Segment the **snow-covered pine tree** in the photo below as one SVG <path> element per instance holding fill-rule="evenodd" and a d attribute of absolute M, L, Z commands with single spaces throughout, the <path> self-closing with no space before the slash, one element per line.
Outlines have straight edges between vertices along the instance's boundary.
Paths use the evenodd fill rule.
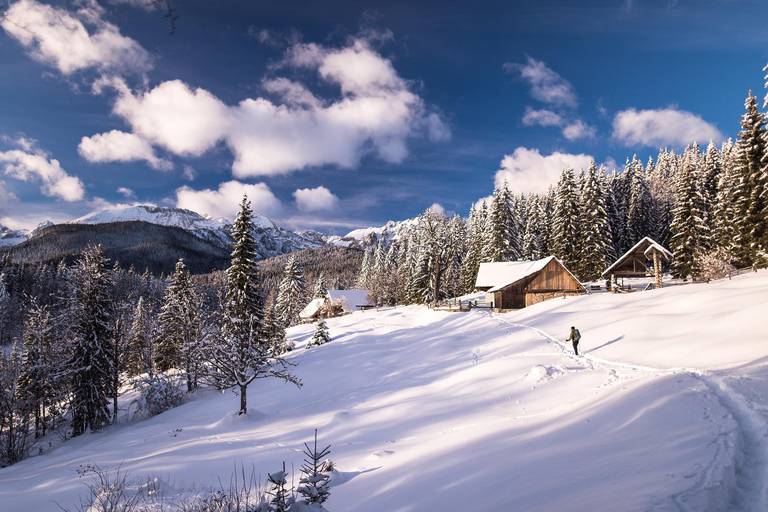
<path fill-rule="evenodd" d="M 766 236 L 768 236 L 768 221 L 766 214 L 768 199 L 764 193 L 767 184 L 764 174 L 764 167 L 767 163 L 765 116 L 757 110 L 757 98 L 750 92 L 745 103 L 746 113 L 742 116 L 741 125 L 742 129 L 739 133 L 737 142 L 738 152 L 738 162 L 737 169 L 740 179 L 737 194 L 736 211 L 737 209 L 736 252 L 739 265 L 746 266 L 755 264 L 763 266 L 766 262 Z"/>
<path fill-rule="evenodd" d="M 308 342 L 306 346 L 307 349 L 312 347 L 321 345 L 329 342 L 331 339 L 325 320 L 321 318 L 317 321 L 315 331 L 312 337 Z"/>
<path fill-rule="evenodd" d="M 719 187 L 723 171 L 722 155 L 711 139 L 703 156 L 701 168 L 698 174 L 699 186 L 704 202 L 705 217 L 704 221 L 710 229 L 714 236 L 715 218 L 715 212 L 717 208 L 717 199 Z M 711 246 L 714 242 L 710 239 L 708 246 Z"/>
<path fill-rule="evenodd" d="M 150 376 L 154 374 L 155 367 L 154 363 L 155 357 L 153 338 L 154 325 L 155 319 L 150 307 L 147 306 L 143 296 L 140 296 L 135 307 L 131 324 L 129 339 L 129 347 L 126 364 L 126 368 L 130 376 L 134 376 L 143 373 L 148 373 Z"/>
<path fill-rule="evenodd" d="M 69 342 L 69 356 L 63 365 L 70 385 L 71 398 L 70 403 L 72 435 L 77 436 L 89 430 L 98 431 L 109 422 L 110 417 L 108 408 L 110 391 L 110 376 L 112 371 L 113 357 L 110 353 L 110 339 L 112 332 L 109 289 L 111 285 L 105 259 L 101 247 L 91 246 L 85 249 L 74 269 L 74 274 L 76 282 L 72 338 Z"/>
<path fill-rule="evenodd" d="M 320 298 L 321 299 L 326 297 L 328 290 L 325 281 L 325 275 L 321 271 L 315 283 L 313 295 L 313 298 L 316 299 Z"/>
<path fill-rule="evenodd" d="M 57 345 L 54 338 L 55 334 L 52 319 L 47 307 L 39 305 L 33 296 L 27 309 L 27 317 L 25 321 L 21 354 L 21 367 L 18 379 L 19 390 L 28 402 L 25 407 L 32 412 L 34 419 L 35 439 L 45 435 L 51 421 L 49 413 L 59 395 L 55 379 L 57 354 L 55 352 Z"/>
<path fill-rule="evenodd" d="M 289 372 L 290 364 L 274 353 L 263 332 L 263 306 L 259 291 L 260 280 L 256 263 L 256 242 L 253 235 L 252 211 L 248 199 L 244 196 L 231 232 L 234 243 L 230 266 L 227 270 L 227 293 L 224 307 L 221 314 L 219 330 L 206 346 L 205 351 L 208 361 L 206 378 L 219 387 L 235 387 L 240 396 L 239 414 L 247 414 L 247 388 L 255 379 L 275 377 L 301 386 L 301 382 Z"/>
<path fill-rule="evenodd" d="M 651 195 L 646 181 L 645 170 L 641 162 L 635 157 L 631 164 L 633 168 L 631 175 L 631 180 L 629 194 L 629 200 L 627 210 L 627 223 L 628 243 L 630 247 L 634 246 L 637 242 L 651 233 L 651 223 L 652 215 L 651 200 Z"/>
<path fill-rule="evenodd" d="M 442 299 L 443 287 L 443 278 L 450 259 L 450 236 L 448 230 L 447 219 L 443 213 L 432 208 L 428 208 L 419 218 L 419 257 L 417 261 L 416 280 L 416 290 L 421 296 L 421 302 L 435 306 L 438 300 Z"/>
<path fill-rule="evenodd" d="M 461 272 L 463 293 L 470 293 L 474 291 L 478 272 L 482 257 L 483 251 L 483 234 L 484 220 L 481 216 L 483 211 L 476 209 L 473 205 L 470 209 L 467 233 L 465 244 L 466 251 L 463 259 Z"/>
<path fill-rule="evenodd" d="M 598 170 L 593 159 L 587 173 L 584 178 L 584 183 L 581 189 L 581 215 L 580 224 L 582 228 L 582 241 L 579 247 L 580 253 L 579 275 L 582 280 L 593 281 L 599 278 L 606 265 L 606 250 L 608 243 L 608 226 L 599 174 L 604 174 L 603 166 Z"/>
<path fill-rule="evenodd" d="M 553 215 L 553 254 L 562 261 L 567 268 L 574 268 L 578 266 L 579 248 L 583 242 L 579 225 L 579 209 L 576 184 L 574 180 L 574 173 L 572 169 L 567 168 L 562 171 L 556 191 Z"/>
<path fill-rule="evenodd" d="M 286 265 L 283 274 L 283 278 L 280 284 L 276 305 L 276 311 L 282 322 L 287 327 L 299 322 L 299 314 L 307 303 L 307 288 L 306 281 L 303 270 L 295 256 L 291 256 Z"/>
<path fill-rule="evenodd" d="M 323 472 L 324 460 L 330 453 L 330 445 L 322 449 L 318 450 L 317 439 L 317 429 L 315 429 L 314 444 L 312 449 L 306 442 L 304 452 L 305 458 L 301 470 L 303 475 L 300 480 L 300 485 L 297 490 L 299 494 L 303 497 L 303 503 L 307 505 L 316 504 L 321 505 L 330 497 L 329 480 L 329 475 Z"/>
<path fill-rule="evenodd" d="M 545 257 L 542 236 L 543 213 L 540 196 L 533 194 L 528 197 L 526 209 L 527 208 L 522 260 L 534 261 Z"/>
<path fill-rule="evenodd" d="M 712 245 L 722 250 L 723 259 L 729 263 L 734 260 L 734 240 L 737 226 L 736 211 L 737 194 L 739 182 L 739 176 L 736 169 L 736 148 L 731 139 L 723 143 L 721 151 L 722 171 L 718 184 L 712 221 Z"/>
<path fill-rule="evenodd" d="M 184 369 L 188 392 L 192 392 L 197 386 L 201 357 L 203 330 L 200 315 L 201 310 L 198 298 L 191 284 L 189 273 L 182 259 L 177 262 L 170 284 L 166 288 L 160 315 L 158 319 L 158 331 L 155 351 L 157 355 L 156 367 L 162 372 L 172 368 Z"/>
<path fill-rule="evenodd" d="M 274 305 L 267 306 L 264 318 L 263 332 L 268 344 L 272 347 L 271 352 L 277 355 L 280 355 L 293 349 L 288 346 L 285 333 L 285 329 L 275 309 Z"/>
<path fill-rule="evenodd" d="M 370 283 L 368 282 L 372 272 L 373 262 L 373 255 L 372 251 L 368 249 L 364 249 L 364 254 L 360 270 L 356 284 L 357 289 L 368 289 Z"/>
<path fill-rule="evenodd" d="M 513 210 L 512 197 L 505 181 L 503 186 L 494 190 L 489 211 L 486 229 L 485 252 L 490 261 L 496 262 L 513 260 L 518 258 L 517 249 L 516 244 L 512 239 L 518 235 L 517 223 Z"/>
<path fill-rule="evenodd" d="M 671 229 L 674 234 L 671 239 L 670 247 L 675 256 L 671 266 L 673 275 L 684 278 L 690 275 L 698 276 L 699 268 L 697 259 L 702 249 L 702 243 L 707 239 L 709 232 L 708 228 L 704 222 L 703 198 L 698 188 L 695 174 L 700 156 L 694 148 L 689 146 L 684 153 L 683 163 L 678 172 L 676 187 L 676 199 Z"/>
<path fill-rule="evenodd" d="M 26 458 L 30 450 L 29 417 L 28 405 L 19 386 L 19 376 L 22 370 L 21 348 L 17 342 L 9 353 L 4 350 L 0 351 L 0 467 L 9 466 Z"/>
<path fill-rule="evenodd" d="M 295 502 L 295 500 L 287 486 L 287 474 L 285 468 L 285 464 L 283 461 L 283 469 L 279 472 L 268 474 L 267 482 L 272 485 L 272 489 L 268 493 L 271 498 L 269 502 L 267 512 L 289 512 Z"/>
<path fill-rule="evenodd" d="M 465 253 L 466 253 L 467 225 L 466 221 L 456 214 L 448 222 L 448 231 L 450 247 L 448 265 L 444 275 L 444 288 L 448 297 L 457 297 L 463 294 L 462 266 Z"/>

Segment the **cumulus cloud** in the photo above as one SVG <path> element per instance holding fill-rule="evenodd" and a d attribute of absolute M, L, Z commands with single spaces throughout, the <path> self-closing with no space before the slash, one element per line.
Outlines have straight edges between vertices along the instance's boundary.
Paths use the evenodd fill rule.
<path fill-rule="evenodd" d="M 116 130 L 88 137 L 83 137 L 78 147 L 79 154 L 87 160 L 94 163 L 115 162 L 146 161 L 152 168 L 160 170 L 170 170 L 174 167 L 172 162 L 157 157 L 152 147 L 148 142 L 137 135 Z"/>
<path fill-rule="evenodd" d="M 144 72 L 152 66 L 149 54 L 134 40 L 121 34 L 117 26 L 101 19 L 101 8 L 96 4 L 87 4 L 75 13 L 67 10 L 39 3 L 35 0 L 19 0 L 8 7 L 5 18 L 0 22 L 0 26 L 23 46 L 32 58 L 55 68 L 64 75 L 87 69 L 93 69 L 101 71 Z"/>
<path fill-rule="evenodd" d="M 563 78 L 556 72 L 548 67 L 545 63 L 528 56 L 526 64 L 514 63 L 505 63 L 503 67 L 508 73 L 516 73 L 531 86 L 531 95 L 536 99 L 542 102 L 558 106 L 574 108 L 578 105 L 578 99 L 572 84 Z"/>
<path fill-rule="evenodd" d="M 596 129 L 592 126 L 587 125 L 584 121 L 577 119 L 566 126 L 563 130 L 564 137 L 570 141 L 585 138 L 594 138 L 596 135 Z"/>
<path fill-rule="evenodd" d="M 24 181 L 38 181 L 42 182 L 41 192 L 45 195 L 51 197 L 58 197 L 69 202 L 82 200 L 84 193 L 83 183 L 76 177 L 68 175 L 57 160 L 48 158 L 42 151 L 31 153 L 18 150 L 12 150 L 0 153 L 0 166 L 7 176 Z"/>
<path fill-rule="evenodd" d="M 526 111 L 522 119 L 523 126 L 541 126 L 545 127 L 560 126 L 564 123 L 562 116 L 550 110 L 543 109 L 539 110 L 532 109 L 531 107 L 526 107 Z"/>
<path fill-rule="evenodd" d="M 696 141 L 704 142 L 710 139 L 721 141 L 723 136 L 716 126 L 703 120 L 700 116 L 674 108 L 646 110 L 629 109 L 617 113 L 613 122 L 613 138 L 628 146 L 643 145 L 653 147 L 663 147 L 667 146 L 684 147 Z"/>
<path fill-rule="evenodd" d="M 301 84 L 282 78 L 264 81 L 265 89 L 281 98 L 282 104 L 263 98 L 248 98 L 233 106 L 225 104 L 208 91 L 193 88 L 178 80 L 165 82 L 148 91 L 133 93 L 122 80 L 114 79 L 97 82 L 93 90 L 100 93 L 108 85 L 118 92 L 113 111 L 130 125 L 134 134 L 155 145 L 181 156 L 200 156 L 222 141 L 234 154 L 233 173 L 238 178 L 286 173 L 312 166 L 333 165 L 348 168 L 356 166 L 365 154 L 373 154 L 388 162 L 399 163 L 408 156 L 407 139 L 421 135 L 435 141 L 448 140 L 451 131 L 437 113 L 429 112 L 422 98 L 410 90 L 409 84 L 397 74 L 391 62 L 372 49 L 366 41 L 357 38 L 341 49 L 312 44 L 295 44 L 288 49 L 279 68 L 299 68 L 313 70 L 324 81 L 340 90 L 342 96 L 332 101 L 323 101 Z"/>
<path fill-rule="evenodd" d="M 440 204 L 438 203 L 433 203 L 428 209 L 428 210 L 437 215 L 441 215 L 441 216 L 446 214 L 445 208 Z"/>
<path fill-rule="evenodd" d="M 176 190 L 176 207 L 188 209 L 216 218 L 223 217 L 233 221 L 239 210 L 239 205 L 244 194 L 248 196 L 254 212 L 270 217 L 279 217 L 283 211 L 283 205 L 265 183 L 247 184 L 232 180 L 220 184 L 217 190 L 206 189 L 197 191 L 185 185 Z"/>
<path fill-rule="evenodd" d="M 298 189 L 293 192 L 297 208 L 303 213 L 322 211 L 329 211 L 338 208 L 339 201 L 337 196 L 332 193 L 324 186 L 320 186 L 312 189 L 307 188 L 303 189 Z"/>
<path fill-rule="evenodd" d="M 136 199 L 136 195 L 135 193 L 132 189 L 125 187 L 121 187 L 116 190 L 116 191 L 121 194 L 128 199 L 132 198 Z"/>
<path fill-rule="evenodd" d="M 578 171 L 580 168 L 587 169 L 594 157 L 584 154 L 572 154 L 556 152 L 546 156 L 542 155 L 538 149 L 528 149 L 520 146 L 511 154 L 504 157 L 495 176 L 495 186 L 501 186 L 505 180 L 510 188 L 514 193 L 536 193 L 541 194 L 546 193 L 548 186 L 556 184 L 563 168 L 571 168 Z"/>

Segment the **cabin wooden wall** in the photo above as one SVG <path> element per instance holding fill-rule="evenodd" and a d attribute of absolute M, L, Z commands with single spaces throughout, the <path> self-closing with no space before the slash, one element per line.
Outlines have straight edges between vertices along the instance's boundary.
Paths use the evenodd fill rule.
<path fill-rule="evenodd" d="M 582 289 L 579 283 L 559 264 L 555 260 L 551 260 L 541 272 L 534 276 L 532 280 L 525 289 L 526 292 L 565 291 L 581 291 Z"/>

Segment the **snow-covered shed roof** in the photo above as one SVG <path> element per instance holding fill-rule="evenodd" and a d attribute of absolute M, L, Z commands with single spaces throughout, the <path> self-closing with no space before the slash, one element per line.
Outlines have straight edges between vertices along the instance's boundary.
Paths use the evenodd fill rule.
<path fill-rule="evenodd" d="M 342 307 L 345 312 L 354 311 L 357 306 L 365 306 L 370 305 L 370 301 L 368 299 L 369 290 L 328 290 L 328 297 L 332 302 L 344 297 Z"/>
<path fill-rule="evenodd" d="M 326 299 L 324 298 L 316 298 L 311 301 L 299 314 L 299 318 L 310 318 L 316 314 L 322 306 Z"/>
<path fill-rule="evenodd" d="M 478 288 L 483 288 L 492 287 L 488 292 L 496 291 L 518 281 L 538 272 L 545 268 L 555 257 L 550 256 L 539 260 L 531 261 L 495 262 L 481 263 L 479 269 L 475 287 Z"/>
<path fill-rule="evenodd" d="M 631 248 L 615 262 L 602 273 L 602 276 L 606 276 L 616 272 L 622 266 L 634 257 L 638 257 L 641 253 L 645 258 L 651 259 L 653 251 L 657 251 L 665 260 L 670 261 L 673 257 L 673 253 L 649 237 L 644 237 Z"/>

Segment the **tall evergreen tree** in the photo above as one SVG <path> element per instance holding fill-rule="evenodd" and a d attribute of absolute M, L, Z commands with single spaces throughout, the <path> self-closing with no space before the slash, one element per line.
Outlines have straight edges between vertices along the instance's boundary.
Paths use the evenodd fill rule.
<path fill-rule="evenodd" d="M 604 174 L 603 168 L 597 169 L 593 160 L 584 180 L 581 198 L 581 243 L 579 247 L 580 255 L 578 269 L 580 277 L 586 281 L 593 281 L 598 279 L 605 268 L 606 258 L 606 250 L 608 243 L 608 226 L 600 180 L 598 174 Z"/>
<path fill-rule="evenodd" d="M 110 417 L 108 408 L 113 357 L 110 353 L 110 338 L 112 332 L 109 289 L 111 285 L 105 259 L 101 247 L 89 246 L 83 253 L 75 268 L 75 301 L 74 322 L 69 349 L 70 357 L 63 363 L 71 389 L 70 409 L 72 414 L 72 436 L 78 436 L 90 429 L 95 431 L 100 429 L 108 423 Z"/>
<path fill-rule="evenodd" d="M 154 316 L 149 306 L 147 306 L 143 296 L 140 296 L 135 307 L 133 314 L 129 338 L 129 348 L 127 361 L 126 365 L 128 373 L 133 376 L 143 373 L 153 374 L 155 369 L 155 355 L 153 339 L 153 332 Z"/>
<path fill-rule="evenodd" d="M 578 266 L 578 260 L 580 253 L 579 247 L 583 241 L 581 240 L 579 224 L 579 210 L 576 184 L 574 180 L 574 173 L 572 169 L 563 169 L 556 191 L 553 212 L 553 254 L 561 260 L 567 268 L 574 268 Z"/>
<path fill-rule="evenodd" d="M 248 199 L 244 196 L 240 206 L 240 210 L 231 231 L 234 244 L 230 266 L 227 270 L 227 293 L 218 334 L 206 347 L 208 360 L 207 377 L 219 387 L 235 386 L 240 396 L 240 415 L 247 413 L 247 388 L 255 379 L 275 377 L 300 385 L 300 381 L 288 371 L 289 364 L 275 353 L 263 332 L 263 306 L 259 291 L 260 280 L 256 263 L 256 243 L 253 233 L 252 211 Z"/>
<path fill-rule="evenodd" d="M 695 174 L 699 156 L 694 148 L 689 147 L 686 151 L 682 165 L 678 173 L 676 188 L 676 198 L 671 229 L 674 234 L 671 239 L 671 249 L 675 256 L 672 265 L 672 273 L 679 277 L 685 278 L 689 275 L 698 275 L 700 269 L 699 265 L 700 251 L 708 237 L 709 231 L 704 221 L 703 198 L 698 188 Z"/>
<path fill-rule="evenodd" d="M 306 305 L 307 301 L 307 286 L 303 271 L 295 256 L 291 256 L 286 265 L 283 274 L 283 278 L 280 284 L 276 305 L 276 311 L 284 326 L 291 326 L 299 321 L 299 314 Z"/>
<path fill-rule="evenodd" d="M 745 103 L 746 112 L 742 117 L 738 143 L 738 159 L 737 170 L 740 179 L 738 187 L 736 208 L 738 222 L 736 236 L 736 254 L 741 265 L 766 264 L 766 236 L 768 236 L 768 219 L 766 219 L 766 210 L 768 199 L 764 193 L 766 185 L 763 169 L 766 164 L 766 141 L 765 116 L 757 110 L 757 98 L 750 92 Z"/>
<path fill-rule="evenodd" d="M 24 328 L 21 357 L 21 370 L 18 381 L 19 388 L 28 401 L 28 407 L 34 416 L 35 438 L 45 435 L 50 423 L 50 412 L 58 396 L 57 383 L 55 378 L 57 358 L 54 328 L 52 319 L 47 307 L 38 305 L 36 300 L 32 298 Z"/>

